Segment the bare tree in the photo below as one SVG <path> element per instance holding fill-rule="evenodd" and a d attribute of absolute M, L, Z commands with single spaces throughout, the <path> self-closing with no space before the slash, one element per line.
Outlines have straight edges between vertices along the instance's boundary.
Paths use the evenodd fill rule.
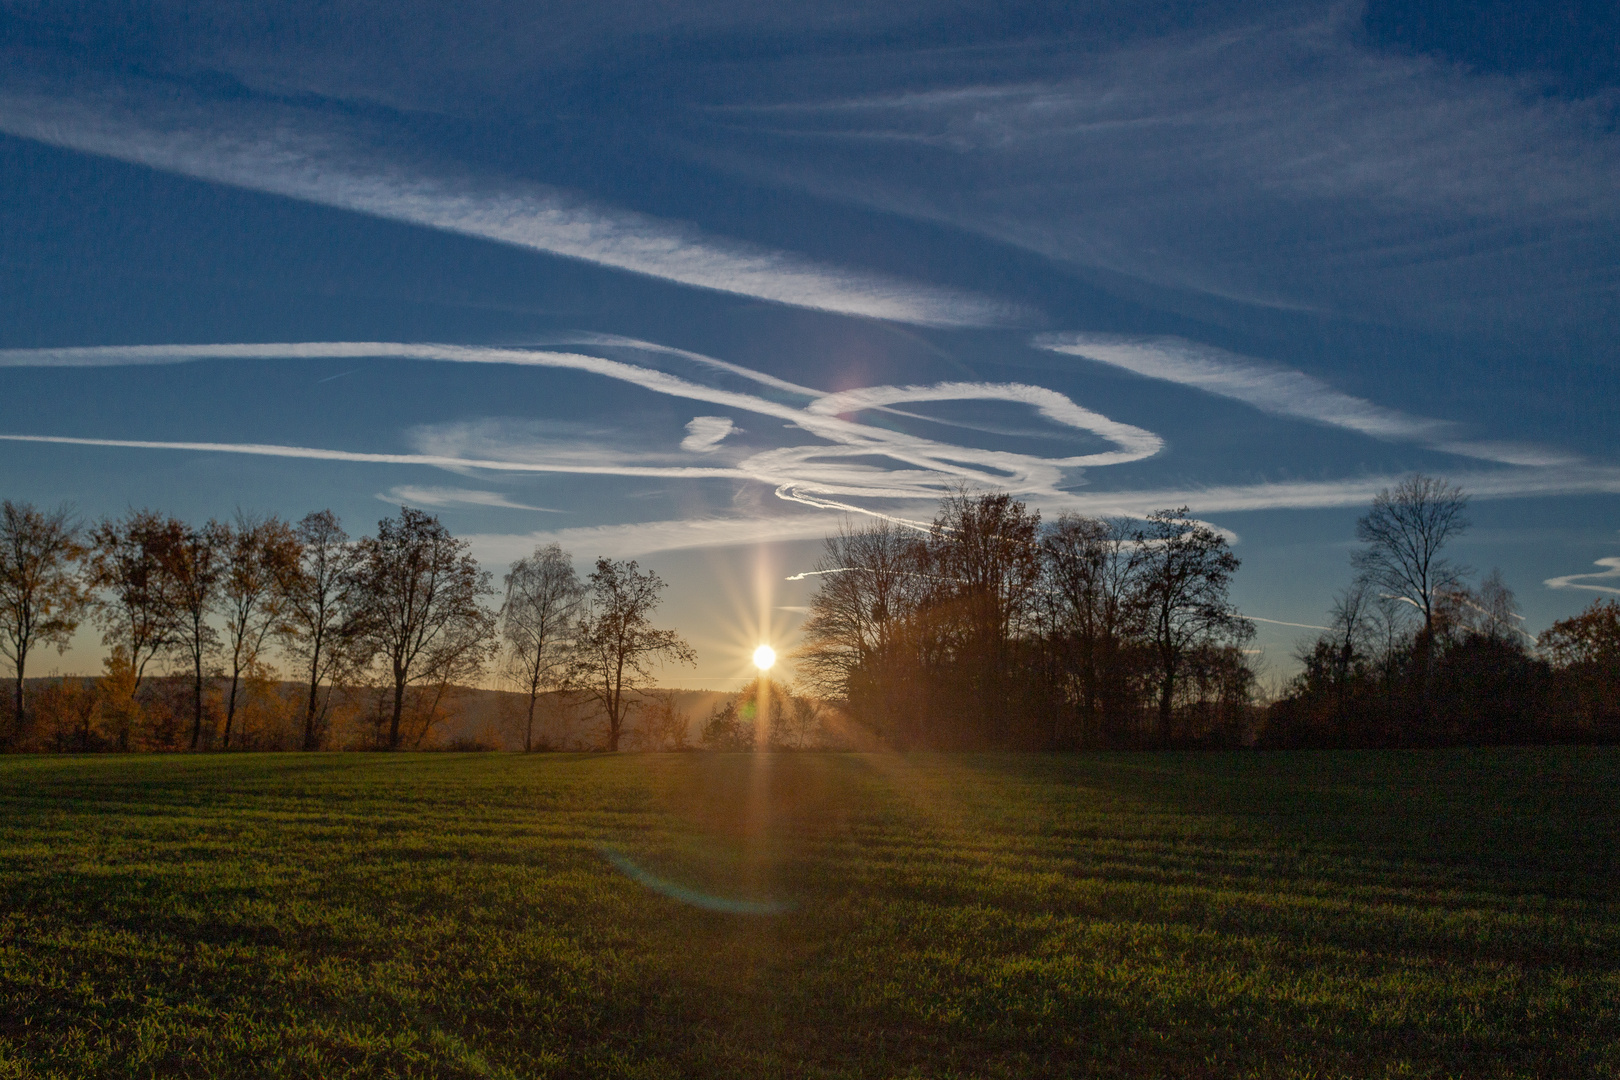
<path fill-rule="evenodd" d="M 1506 583 L 1499 568 L 1493 568 L 1477 589 L 1469 590 L 1464 605 L 1466 609 L 1466 624 L 1473 633 L 1496 642 L 1521 647 L 1535 644 L 1535 638 L 1522 628 L 1523 619 L 1514 593 Z"/>
<path fill-rule="evenodd" d="M 905 647 L 911 623 L 925 592 L 926 577 L 920 571 L 922 539 L 914 532 L 882 520 L 853 530 L 846 526 L 825 541 L 825 551 L 810 573 L 820 582 L 801 632 L 803 643 L 794 656 L 800 674 L 814 694 L 843 702 L 873 725 L 891 725 L 911 715 L 906 687 L 910 650 Z M 902 742 L 909 742 L 917 733 L 905 730 L 894 732 Z"/>
<path fill-rule="evenodd" d="M 826 711 L 824 704 L 815 698 L 789 691 L 783 695 L 783 707 L 773 721 L 771 733 L 774 744 L 787 749 L 806 750 L 816 746 L 820 739 L 822 722 Z"/>
<path fill-rule="evenodd" d="M 933 704 L 940 723 L 954 722 L 958 729 L 952 741 L 1032 744 L 1041 738 L 1016 726 L 1032 714 L 1040 718 L 1047 710 L 1017 708 L 1029 685 L 1021 676 L 1015 654 L 1018 642 L 1029 634 L 1036 616 L 1042 572 L 1039 514 L 1005 493 L 971 494 L 963 489 L 945 498 L 926 545 L 929 628 L 940 660 L 929 681 L 949 691 L 949 699 Z M 1002 730 L 992 730 L 997 719 Z"/>
<path fill-rule="evenodd" d="M 190 665 L 193 679 L 193 721 L 189 749 L 197 750 L 201 742 L 204 707 L 205 667 L 218 650 L 220 636 L 209 620 L 219 596 L 220 587 L 226 573 L 226 552 L 229 541 L 228 528 L 213 521 L 196 528 L 171 518 L 160 533 L 159 560 L 174 604 L 175 622 L 170 648 Z"/>
<path fill-rule="evenodd" d="M 1336 597 L 1331 612 L 1334 661 L 1334 679 L 1340 706 L 1342 710 L 1357 663 L 1368 655 L 1366 643 L 1370 635 L 1376 632 L 1376 598 L 1364 581 L 1353 582 Z"/>
<path fill-rule="evenodd" d="M 297 566 L 298 543 L 290 525 L 278 518 L 261 518 L 238 511 L 234 523 L 222 531 L 224 571 L 220 586 L 220 605 L 225 617 L 226 643 L 231 657 L 222 746 L 229 749 L 243 674 L 259 666 L 265 643 L 279 626 L 287 595 L 278 587 Z"/>
<path fill-rule="evenodd" d="M 1135 582 L 1141 561 L 1136 522 L 1123 519 L 1107 520 L 1064 514 L 1044 538 L 1047 601 L 1051 608 L 1050 631 L 1068 674 L 1076 684 L 1073 691 L 1084 726 L 1097 735 L 1119 722 L 1129 705 L 1127 654 L 1141 627 L 1143 613 Z"/>
<path fill-rule="evenodd" d="M 87 597 L 78 573 L 78 564 L 86 552 L 80 540 L 81 528 L 68 506 L 48 512 L 7 500 L 0 504 L 0 654 L 11 661 L 15 676 L 14 715 L 15 733 L 24 731 L 25 670 L 29 653 L 38 645 L 54 645 L 63 652 L 79 624 Z"/>
<path fill-rule="evenodd" d="M 154 511 L 130 511 L 123 519 L 104 519 L 93 529 L 86 576 L 91 587 L 99 592 L 92 612 L 103 630 L 103 642 L 122 655 L 117 663 L 128 666 L 128 702 L 132 707 L 149 661 L 169 647 L 177 632 L 178 606 L 161 554 L 170 534 L 183 523 L 167 521 Z"/>
<path fill-rule="evenodd" d="M 353 655 L 356 636 L 353 616 L 354 584 L 357 554 L 335 515 L 329 509 L 308 514 L 294 530 L 293 539 L 296 549 L 285 562 L 278 562 L 276 588 L 283 618 L 276 629 L 288 654 L 300 663 L 308 689 L 302 727 L 302 750 L 314 750 L 320 747 L 331 698 L 330 685 Z M 324 698 L 321 692 L 323 684 L 329 686 Z"/>
<path fill-rule="evenodd" d="M 673 692 L 661 691 L 647 694 L 638 712 L 636 724 L 628 736 L 637 748 L 658 751 L 675 751 L 688 749 L 690 719 L 680 705 Z"/>
<path fill-rule="evenodd" d="M 1371 511 L 1357 521 L 1357 538 L 1367 546 L 1351 559 L 1360 577 L 1400 601 L 1411 605 L 1422 615 L 1425 637 L 1434 636 L 1436 607 L 1440 592 L 1458 587 L 1466 571 L 1450 562 L 1442 553 L 1446 543 L 1470 525 L 1464 515 L 1468 499 L 1460 487 L 1419 473 L 1376 495 Z"/>
<path fill-rule="evenodd" d="M 564 680 L 574 631 L 584 600 L 584 587 L 579 581 L 570 558 L 555 542 L 514 563 L 505 577 L 505 599 L 500 612 L 501 633 L 507 648 L 508 674 L 528 697 L 524 735 L 524 752 L 532 750 L 536 706 L 541 693 L 557 688 Z"/>
<path fill-rule="evenodd" d="M 617 751 L 630 706 L 646 691 L 651 676 L 650 665 L 656 661 L 695 664 L 696 652 L 674 631 L 654 628 L 648 618 L 657 605 L 664 583 L 653 571 L 641 572 L 636 561 L 612 561 L 600 557 L 589 579 L 589 602 L 577 629 L 574 657 L 569 674 L 569 683 L 587 692 L 603 709 L 608 727 L 608 750 Z"/>
<path fill-rule="evenodd" d="M 477 632 L 461 632 L 448 635 L 430 652 L 424 667 L 424 678 L 408 692 L 406 714 L 409 724 L 402 724 L 402 742 L 409 731 L 409 745 L 418 749 L 426 742 L 434 727 L 449 717 L 452 709 L 465 692 L 465 688 L 478 680 L 497 647 L 492 639 L 496 625 L 494 616 L 489 616 Z"/>
<path fill-rule="evenodd" d="M 382 519 L 376 536 L 358 542 L 359 563 L 356 581 L 363 635 L 387 662 L 394 692 L 387 747 L 398 749 L 407 688 L 415 682 L 436 682 L 445 670 L 454 667 L 460 676 L 481 669 L 494 636 L 496 617 L 481 605 L 482 598 L 493 594 L 488 573 L 479 569 L 465 541 L 456 540 L 435 516 L 404 506 L 398 519 Z"/>
<path fill-rule="evenodd" d="M 1189 519 L 1187 507 L 1150 514 L 1141 535 L 1142 565 L 1140 583 L 1147 619 L 1147 631 L 1157 659 L 1158 737 L 1163 743 L 1171 740 L 1175 689 L 1188 655 L 1195 650 L 1245 641 L 1254 634 L 1253 624 L 1241 618 L 1227 596 L 1231 579 L 1240 565 L 1223 536 L 1206 525 Z"/>

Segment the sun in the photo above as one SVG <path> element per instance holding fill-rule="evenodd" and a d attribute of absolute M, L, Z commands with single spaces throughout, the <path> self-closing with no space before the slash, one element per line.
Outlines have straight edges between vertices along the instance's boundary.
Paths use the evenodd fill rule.
<path fill-rule="evenodd" d="M 772 667 L 776 659 L 776 651 L 768 645 L 761 644 L 753 652 L 753 662 L 758 669 L 764 671 Z"/>

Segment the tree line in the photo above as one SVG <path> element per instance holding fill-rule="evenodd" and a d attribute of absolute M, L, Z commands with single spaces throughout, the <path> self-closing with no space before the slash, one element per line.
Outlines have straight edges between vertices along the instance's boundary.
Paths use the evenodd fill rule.
<path fill-rule="evenodd" d="M 1338 597 L 1330 629 L 1299 647 L 1300 673 L 1268 704 L 1258 700 L 1251 625 L 1228 597 L 1239 562 L 1222 534 L 1175 508 L 1137 519 L 1063 515 L 1051 524 L 1006 494 L 949 496 L 927 531 L 881 520 L 827 539 L 798 660 L 812 687 L 889 745 L 904 747 L 1054 749 L 1198 746 L 1396 746 L 1617 739 L 1620 735 L 1620 603 L 1601 601 L 1534 638 L 1523 629 L 1513 596 L 1496 571 L 1471 586 L 1471 572 L 1448 558 L 1447 546 L 1467 529 L 1465 493 L 1442 481 L 1418 474 L 1379 494 L 1358 524 L 1353 584 Z"/>
<path fill-rule="evenodd" d="M 1464 492 L 1421 474 L 1379 494 L 1358 524 L 1352 584 L 1336 598 L 1328 629 L 1298 646 L 1299 673 L 1267 703 L 1259 692 L 1252 627 L 1229 598 L 1239 563 L 1224 533 L 1173 508 L 1138 519 L 1063 515 L 1051 522 L 1007 494 L 960 491 L 946 498 L 928 527 L 879 519 L 827 538 L 796 659 L 801 686 L 761 681 L 715 705 L 695 741 L 708 749 L 798 749 L 821 745 L 959 749 L 1370 746 L 1613 740 L 1620 736 L 1620 603 L 1601 601 L 1533 638 L 1499 572 L 1475 578 L 1448 553 L 1468 525 Z M 692 721 L 653 680 L 660 665 L 695 662 L 689 643 L 652 622 L 665 582 L 632 561 L 602 560 L 581 580 L 568 553 L 553 543 L 512 564 L 501 591 L 436 517 L 407 507 L 355 540 L 329 510 L 293 522 L 248 514 L 197 526 L 144 509 L 85 525 L 69 512 L 0 502 L 0 652 L 14 669 L 0 739 L 6 749 L 113 750 L 425 746 L 458 695 L 494 674 L 519 693 L 514 724 L 524 750 L 553 747 L 558 709 L 584 711 L 600 748 L 682 749 L 692 745 Z M 29 666 L 43 649 L 63 648 L 87 620 L 107 647 L 102 676 L 29 684 Z M 273 712 L 287 737 L 263 737 Z"/>
<path fill-rule="evenodd" d="M 1439 479 L 1417 475 L 1380 494 L 1356 528 L 1362 547 L 1352 556 L 1353 582 L 1337 596 L 1325 631 L 1301 644 L 1295 655 L 1302 668 L 1270 709 L 1262 744 L 1276 746 L 1413 746 L 1615 741 L 1620 738 L 1620 602 L 1598 599 L 1579 615 L 1556 622 L 1537 637 L 1526 630 L 1513 593 L 1496 570 L 1474 583 L 1472 572 L 1449 557 L 1446 547 L 1469 528 L 1464 491 Z"/>
<path fill-rule="evenodd" d="M 296 746 L 309 751 L 330 746 L 340 713 L 361 745 L 390 749 L 421 745 L 456 694 L 484 678 L 494 664 L 525 697 L 524 747 L 536 747 L 536 709 L 546 695 L 565 692 L 599 707 L 605 746 L 616 750 L 659 662 L 692 663 L 695 653 L 677 633 L 651 624 L 665 583 L 633 562 L 601 559 L 583 582 L 568 555 L 553 544 L 512 565 L 498 609 L 491 577 L 436 517 L 408 507 L 379 522 L 376 534 L 352 539 L 331 511 L 317 511 L 295 523 L 239 512 L 232 521 L 196 525 L 143 509 L 85 525 L 66 507 L 50 511 L 7 501 L 0 503 L 0 653 L 11 663 L 13 678 L 0 744 L 12 749 L 229 749 L 244 744 L 243 720 L 267 709 L 293 714 Z M 43 649 L 63 650 L 88 619 L 107 648 L 103 676 L 30 687 L 29 665 Z"/>

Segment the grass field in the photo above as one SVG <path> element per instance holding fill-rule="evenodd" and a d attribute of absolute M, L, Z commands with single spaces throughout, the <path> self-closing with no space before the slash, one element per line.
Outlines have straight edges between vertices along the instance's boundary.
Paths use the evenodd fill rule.
<path fill-rule="evenodd" d="M 0 759 L 0 1076 L 868 1077 L 1037 1076 L 1620 1076 L 1620 750 L 1552 749 L 1397 753 L 1058 756 L 666 755 L 272 755 Z"/>

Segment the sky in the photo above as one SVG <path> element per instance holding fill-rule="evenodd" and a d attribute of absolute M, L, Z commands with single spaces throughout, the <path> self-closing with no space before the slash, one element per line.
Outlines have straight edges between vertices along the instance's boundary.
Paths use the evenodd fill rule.
<path fill-rule="evenodd" d="M 198 522 L 244 508 L 291 518 L 330 507 L 357 536 L 403 504 L 436 512 L 495 575 L 539 544 L 560 542 L 586 571 L 598 556 L 637 559 L 670 582 L 659 620 L 692 640 L 701 662 L 662 681 L 723 689 L 747 676 L 755 643 L 791 649 L 824 535 L 881 516 L 925 522 L 953 486 L 1011 491 L 1051 519 L 1062 513 L 1138 514 L 1181 505 L 1227 532 L 1244 563 L 1233 590 L 1275 679 L 1349 579 L 1355 522 L 1376 492 L 1415 470 L 1446 477 L 1470 492 L 1472 525 L 1456 554 L 1481 573 L 1500 567 L 1535 632 L 1620 589 L 1620 7 L 1594 0 L 909 3 L 629 0 L 623 3 L 91 0 L 76 5 L 0 0 L 0 496 L 49 506 L 68 500 L 88 519 L 149 506 Z M 94 671 L 100 650 L 88 629 L 55 668 Z"/>

